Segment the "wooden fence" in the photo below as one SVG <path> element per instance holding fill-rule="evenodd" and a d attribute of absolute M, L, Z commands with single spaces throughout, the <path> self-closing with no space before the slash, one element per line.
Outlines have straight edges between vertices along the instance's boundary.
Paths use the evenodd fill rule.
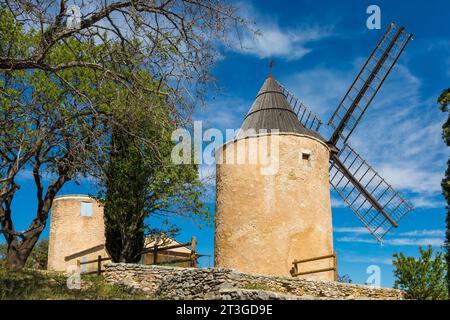
<path fill-rule="evenodd" d="M 208 255 L 200 255 L 195 252 L 197 242 L 195 237 L 192 238 L 191 242 L 167 246 L 154 244 L 155 245 L 142 251 L 141 254 L 146 254 L 151 253 L 153 256 L 153 264 L 157 265 L 156 264 L 160 265 L 177 263 L 190 262 L 189 267 L 197 267 L 197 258 Z M 176 259 L 172 261 L 158 261 L 158 253 L 168 251 L 172 249 L 180 248 L 182 247 L 191 247 L 191 251 L 188 258 L 182 259 Z M 96 263 L 96 270 L 87 272 L 87 271 L 80 273 L 83 275 L 95 274 L 99 275 L 105 270 L 102 270 L 102 262 L 111 260 L 111 257 L 103 257 L 99 254 L 96 259 L 91 260 L 87 261 L 81 261 L 77 259 L 77 267 L 81 270 L 81 266 Z M 98 251 L 104 249 L 104 245 L 98 245 L 93 247 L 65 257 L 65 261 L 67 261 L 84 256 L 84 255 Z"/>
<path fill-rule="evenodd" d="M 309 274 L 325 272 L 332 271 L 334 271 L 334 280 L 336 281 L 338 280 L 337 267 L 337 257 L 335 252 L 332 253 L 332 254 L 311 258 L 299 260 L 294 260 L 293 263 L 292 261 L 293 267 L 290 272 L 293 277 Z M 304 263 L 321 260 L 329 259 L 332 258 L 333 260 L 333 267 L 319 269 L 300 272 L 298 270 L 298 265 Z"/>
<path fill-rule="evenodd" d="M 81 265 L 87 265 L 93 263 L 97 263 L 97 270 L 88 272 L 82 272 L 80 273 L 84 275 L 95 274 L 100 275 L 105 270 L 102 270 L 102 262 L 111 260 L 111 258 L 107 257 L 103 257 L 100 255 L 98 255 L 97 259 L 86 261 L 81 262 L 80 260 L 77 260 L 77 265 L 78 269 L 81 269 Z"/>

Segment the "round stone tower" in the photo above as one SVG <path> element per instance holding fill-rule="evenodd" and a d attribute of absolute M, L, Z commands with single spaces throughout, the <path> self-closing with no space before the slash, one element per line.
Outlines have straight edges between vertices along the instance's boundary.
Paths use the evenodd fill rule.
<path fill-rule="evenodd" d="M 241 131 L 234 140 L 225 144 L 216 153 L 217 166 L 216 171 L 216 203 L 215 266 L 235 269 L 245 272 L 274 275 L 290 276 L 293 261 L 313 258 L 333 254 L 332 225 L 329 183 L 329 163 L 330 151 L 323 138 L 317 133 L 302 126 L 276 81 L 270 75 L 257 96 L 241 127 Z M 298 272 L 302 272 L 333 267 L 333 258 L 299 264 Z M 334 280 L 334 271 L 329 271 L 305 275 L 311 279 Z"/>
<path fill-rule="evenodd" d="M 103 207 L 94 199 L 86 195 L 66 195 L 56 197 L 53 203 L 50 224 L 48 262 L 48 269 L 56 271 L 67 271 L 68 266 L 72 265 L 76 265 L 77 259 L 81 261 L 85 260 L 88 261 L 97 258 L 98 253 L 106 257 L 106 253 L 103 248 L 105 242 L 103 212 Z M 92 249 L 92 252 L 87 252 L 82 256 L 71 259 L 70 256 L 79 252 Z M 94 248 L 96 246 L 102 248 Z"/>

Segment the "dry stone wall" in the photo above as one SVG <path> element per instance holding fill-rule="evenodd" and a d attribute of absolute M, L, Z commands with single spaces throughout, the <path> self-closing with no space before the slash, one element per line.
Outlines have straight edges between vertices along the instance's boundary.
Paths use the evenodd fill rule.
<path fill-rule="evenodd" d="M 117 263 L 118 264 L 106 264 L 105 269 L 105 278 L 110 283 L 116 284 L 136 292 L 143 292 L 164 299 L 231 299 L 235 300 L 244 299 L 349 299 L 404 299 L 404 293 L 400 290 L 381 288 L 373 288 L 366 286 L 347 284 L 329 281 L 316 281 L 297 278 L 261 275 L 242 273 L 232 269 L 215 268 L 211 269 L 189 268 Z"/>

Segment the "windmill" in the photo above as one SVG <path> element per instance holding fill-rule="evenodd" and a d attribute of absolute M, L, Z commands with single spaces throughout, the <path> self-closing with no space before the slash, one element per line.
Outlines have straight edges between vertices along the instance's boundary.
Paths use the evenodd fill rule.
<path fill-rule="evenodd" d="M 348 143 L 349 138 L 378 92 L 412 36 L 403 29 L 392 22 L 364 64 L 327 124 L 334 131 L 327 142 L 332 151 L 330 161 L 330 183 L 339 195 L 376 239 L 380 241 L 393 227 L 397 227 L 402 217 L 412 209 L 411 205 L 354 150 Z M 323 122 L 307 108 L 300 100 L 279 84 L 291 105 L 296 112 L 299 120 L 305 127 L 318 131 Z"/>
<path fill-rule="evenodd" d="M 380 241 L 412 208 L 405 199 L 386 182 L 349 144 L 349 139 L 413 35 L 392 23 L 369 56 L 327 124 L 332 134 L 327 140 L 320 132 L 323 122 L 307 107 L 269 74 L 242 123 L 240 134 L 216 151 L 216 159 L 234 159 L 237 149 L 254 155 L 254 144 L 261 146 L 269 139 L 278 145 L 277 164 L 279 168 L 272 176 L 261 173 L 261 163 L 234 163 L 216 162 L 215 266 L 237 269 L 246 272 L 280 275 L 307 275 L 312 278 L 326 280 L 336 280 L 336 255 L 333 248 L 333 239 L 330 188 L 330 184 L 375 238 Z M 297 261 L 306 261 L 313 270 L 298 270 Z M 293 263 L 295 272 L 291 273 Z"/>

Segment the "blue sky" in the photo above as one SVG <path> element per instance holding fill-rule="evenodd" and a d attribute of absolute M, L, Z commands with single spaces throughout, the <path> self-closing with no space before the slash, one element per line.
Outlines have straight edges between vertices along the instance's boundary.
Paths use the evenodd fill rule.
<path fill-rule="evenodd" d="M 378 244 L 365 230 L 354 214 L 333 194 L 334 247 L 338 255 L 339 274 L 349 274 L 354 283 L 364 283 L 368 276 L 366 272 L 367 267 L 374 264 L 381 268 L 381 286 L 391 286 L 393 282 L 391 259 L 393 253 L 401 251 L 409 255 L 417 255 L 419 245 L 431 244 L 437 249 L 443 244 L 445 221 L 445 205 L 440 192 L 440 183 L 449 153 L 441 139 L 441 127 L 445 117 L 437 108 L 436 100 L 442 89 L 450 86 L 450 35 L 448 1 L 317 1 L 249 1 L 235 2 L 242 15 L 255 22 L 261 36 L 256 38 L 245 32 L 241 36 L 243 48 L 234 41 L 230 46 L 220 46 L 220 57 L 214 70 L 219 89 L 209 93 L 206 107 L 195 114 L 195 119 L 204 121 L 204 126 L 222 129 L 238 128 L 268 73 L 268 59 L 275 59 L 274 77 L 298 97 L 326 122 L 339 103 L 362 64 L 391 21 L 404 25 L 406 30 L 414 34 L 414 40 L 408 44 L 407 48 L 350 140 L 351 145 L 415 206 L 415 210 L 406 216 L 398 228 L 386 236 L 383 245 Z M 33 184 L 26 173 L 19 179 L 22 186 L 14 201 L 14 219 L 18 230 L 26 228 L 33 216 L 36 208 Z M 178 239 L 185 242 L 193 235 L 198 236 L 200 253 L 213 254 L 214 231 L 210 228 L 198 229 L 195 223 L 188 221 L 177 221 L 184 230 Z M 382 30 L 367 30 L 366 25 L 366 8 L 373 3 L 381 7 Z M 96 185 L 87 179 L 78 184 L 68 183 L 59 194 L 96 193 Z M 202 166 L 201 172 L 204 179 L 214 174 L 214 167 Z M 214 183 L 209 181 L 211 194 L 208 200 L 214 211 Z M 208 258 L 203 258 L 202 265 L 208 266 Z M 47 228 L 42 237 L 49 236 Z"/>

